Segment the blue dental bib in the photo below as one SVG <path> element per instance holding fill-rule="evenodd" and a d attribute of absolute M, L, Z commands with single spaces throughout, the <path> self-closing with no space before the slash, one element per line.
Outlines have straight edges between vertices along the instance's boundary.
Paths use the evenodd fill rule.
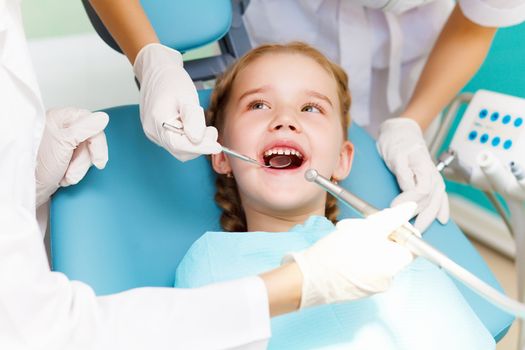
<path fill-rule="evenodd" d="M 325 349 L 442 350 L 495 349 L 495 341 L 472 310 L 454 284 L 444 272 L 423 258 L 419 258 L 396 276 L 390 289 L 386 292 L 352 302 L 315 307 L 272 319 L 272 337 L 269 344 L 269 349 Z M 279 266 L 282 256 L 288 252 L 303 250 L 334 230 L 334 225 L 324 217 L 311 217 L 302 225 L 298 225 L 288 232 L 273 233 L 261 232 L 232 233 L 220 232 L 208 232 L 195 242 L 177 268 L 175 286 L 182 288 L 198 287 L 211 283 L 259 274 Z"/>

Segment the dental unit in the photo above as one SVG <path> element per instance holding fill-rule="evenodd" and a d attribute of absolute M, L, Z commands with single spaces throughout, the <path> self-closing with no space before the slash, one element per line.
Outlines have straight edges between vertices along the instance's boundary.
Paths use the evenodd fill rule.
<path fill-rule="evenodd" d="M 431 145 L 430 152 L 433 157 L 437 156 L 452 125 L 463 105 L 468 104 L 453 135 L 447 150 L 438 157 L 442 161 L 452 157 L 442 173 L 450 180 L 468 184 L 483 191 L 502 219 L 513 239 L 510 246 L 503 250 L 506 254 L 515 256 L 517 274 L 518 300 L 525 302 L 525 210 L 523 204 L 525 197 L 525 173 L 523 169 L 525 165 L 525 99 L 485 90 L 478 90 L 475 94 L 469 93 L 459 94 L 449 106 L 434 140 Z M 525 349 L 525 328 L 522 321 L 518 345 L 519 349 Z M 476 234 L 481 241 L 493 239 L 490 232 L 481 231 Z M 496 195 L 496 191 L 507 204 L 506 209 Z"/>
<path fill-rule="evenodd" d="M 462 103 L 469 103 L 468 108 L 463 115 L 450 143 L 448 151 L 441 154 L 438 166 L 439 171 L 444 170 L 444 175 L 451 180 L 468 183 L 484 191 L 496 191 L 506 198 L 520 201 L 525 200 L 525 174 L 522 167 L 525 163 L 525 153 L 523 149 L 525 139 L 524 126 L 525 116 L 525 99 L 483 90 L 479 90 L 475 95 L 469 94 L 460 95 L 451 105 L 448 113 L 445 117 L 436 137 L 439 141 L 444 140 L 444 135 L 448 130 Z M 430 153 L 435 156 L 440 148 L 441 142 L 433 142 Z M 443 163 L 449 157 L 448 164 Z"/>

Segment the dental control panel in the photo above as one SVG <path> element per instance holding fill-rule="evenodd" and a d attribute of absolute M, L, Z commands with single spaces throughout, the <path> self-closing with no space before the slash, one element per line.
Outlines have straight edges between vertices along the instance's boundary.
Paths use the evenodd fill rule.
<path fill-rule="evenodd" d="M 477 157 L 484 151 L 488 151 L 498 158 L 508 167 L 511 161 L 525 168 L 525 99 L 484 90 L 479 90 L 474 96 L 463 116 L 450 146 L 457 154 L 465 166 L 475 166 Z"/>
<path fill-rule="evenodd" d="M 525 99 L 484 90 L 479 90 L 473 97 L 467 108 L 453 137 L 450 147 L 456 154 L 457 160 L 456 166 L 473 186 L 486 190 L 494 190 L 498 192 L 521 200 L 525 200 Z"/>

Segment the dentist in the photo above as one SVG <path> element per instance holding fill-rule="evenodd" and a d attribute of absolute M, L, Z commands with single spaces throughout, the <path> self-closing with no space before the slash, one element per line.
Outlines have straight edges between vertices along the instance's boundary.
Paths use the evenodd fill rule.
<path fill-rule="evenodd" d="M 108 121 L 107 115 L 71 108 L 50 111 L 46 115 L 30 60 L 22 26 L 19 0 L 0 0 L 0 257 L 0 349 L 230 349 L 265 349 L 270 335 L 270 317 L 297 310 L 305 299 L 321 304 L 350 300 L 386 290 L 395 274 L 413 260 L 410 252 L 401 246 L 390 242 L 387 236 L 412 216 L 416 205 L 403 205 L 364 219 L 345 220 L 345 224 L 333 233 L 298 255 L 300 259 L 261 275 L 195 289 L 140 288 L 98 298 L 89 286 L 79 281 L 70 281 L 63 274 L 50 271 L 41 236 L 34 217 L 36 191 L 39 203 L 45 202 L 59 184 L 78 182 L 92 164 L 102 168 L 107 160 L 107 148 L 103 130 Z M 359 249 L 361 254 L 352 254 L 348 247 Z M 355 273 L 355 266 L 363 266 L 359 274 Z M 35 189 L 35 168 L 37 185 Z"/>

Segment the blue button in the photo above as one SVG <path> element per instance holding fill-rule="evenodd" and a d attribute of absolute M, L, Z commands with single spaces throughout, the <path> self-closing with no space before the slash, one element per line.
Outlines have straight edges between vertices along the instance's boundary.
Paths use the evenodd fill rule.
<path fill-rule="evenodd" d="M 489 138 L 488 134 L 483 134 L 482 136 L 481 134 L 480 141 L 481 143 L 485 143 L 487 142 Z"/>
<path fill-rule="evenodd" d="M 494 137 L 492 140 L 491 144 L 495 147 L 498 146 L 501 140 L 500 137 Z"/>
<path fill-rule="evenodd" d="M 486 109 L 482 109 L 479 113 L 479 117 L 482 119 L 486 117 L 488 115 L 488 111 Z"/>
<path fill-rule="evenodd" d="M 507 149 L 511 148 L 512 144 L 512 140 L 506 140 L 503 145 L 504 150 L 505 149 Z"/>
<path fill-rule="evenodd" d="M 518 127 L 522 125 L 523 123 L 523 119 L 521 118 L 517 118 L 516 120 L 515 118 L 514 125 L 516 127 Z"/>
<path fill-rule="evenodd" d="M 502 119 L 502 123 L 504 124 L 508 124 L 510 122 L 511 118 L 511 116 L 509 115 L 505 115 Z"/>
<path fill-rule="evenodd" d="M 495 112 L 490 115 L 490 120 L 494 122 L 497 120 L 498 120 L 499 116 L 499 113 L 497 112 Z"/>
<path fill-rule="evenodd" d="M 476 140 L 474 139 L 476 138 L 478 134 L 477 131 L 473 130 L 475 131 L 471 131 L 468 136 L 468 139 L 472 141 L 472 140 Z"/>

